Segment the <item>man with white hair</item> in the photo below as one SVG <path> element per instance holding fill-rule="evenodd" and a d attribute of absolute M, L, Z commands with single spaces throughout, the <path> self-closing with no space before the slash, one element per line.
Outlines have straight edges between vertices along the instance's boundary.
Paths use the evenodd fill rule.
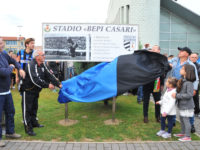
<path fill-rule="evenodd" d="M 38 101 L 40 91 L 44 88 L 54 89 L 55 87 L 56 86 L 61 88 L 61 85 L 54 75 L 50 72 L 45 63 L 45 56 L 43 51 L 41 50 L 35 50 L 33 53 L 33 58 L 28 64 L 25 69 L 26 75 L 20 90 L 22 95 L 22 108 L 23 116 L 25 131 L 28 135 L 33 136 L 37 135 L 35 134 L 33 130 L 34 126 L 39 128 L 44 126 L 39 124 L 37 119 Z"/>

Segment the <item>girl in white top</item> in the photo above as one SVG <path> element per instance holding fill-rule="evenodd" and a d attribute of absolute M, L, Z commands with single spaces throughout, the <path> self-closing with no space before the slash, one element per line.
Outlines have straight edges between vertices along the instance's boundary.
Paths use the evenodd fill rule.
<path fill-rule="evenodd" d="M 171 138 L 171 134 L 173 126 L 175 115 L 176 117 L 176 99 L 172 97 L 172 93 L 176 93 L 176 88 L 178 80 L 175 78 L 171 77 L 167 79 L 166 84 L 167 89 L 163 97 L 162 96 L 162 100 L 156 102 L 156 104 L 160 104 L 161 106 L 161 129 L 158 133 L 157 131 L 157 136 L 160 136 L 164 138 Z M 168 130 L 169 131 L 165 132 L 166 122 L 166 118 L 168 121 Z"/>

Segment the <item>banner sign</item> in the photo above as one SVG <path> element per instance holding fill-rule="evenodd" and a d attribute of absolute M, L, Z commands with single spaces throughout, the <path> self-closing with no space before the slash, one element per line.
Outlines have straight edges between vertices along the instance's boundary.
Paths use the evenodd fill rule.
<path fill-rule="evenodd" d="M 94 24 L 63 24 L 47 23 L 43 23 L 42 27 L 43 29 L 43 50 L 45 51 L 46 61 L 84 61 L 91 62 L 89 61 L 98 62 L 108 62 L 121 55 L 134 53 L 133 52 L 138 49 L 138 25 L 128 25 Z"/>

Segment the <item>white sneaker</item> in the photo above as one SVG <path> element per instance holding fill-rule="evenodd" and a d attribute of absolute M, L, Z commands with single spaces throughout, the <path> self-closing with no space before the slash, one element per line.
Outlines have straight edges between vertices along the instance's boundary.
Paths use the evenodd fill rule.
<path fill-rule="evenodd" d="M 2 140 L 0 140 L 0 147 L 4 147 L 6 145 L 4 141 Z"/>
<path fill-rule="evenodd" d="M 165 132 L 167 133 L 162 134 L 162 137 L 166 139 L 167 138 L 171 138 L 171 133 Z"/>
<path fill-rule="evenodd" d="M 155 134 L 158 136 L 161 136 L 166 133 L 164 130 L 161 130 Z"/>
<path fill-rule="evenodd" d="M 122 94 L 125 96 L 128 96 L 128 92 Z"/>
<path fill-rule="evenodd" d="M 178 140 L 183 142 L 187 141 L 191 141 L 191 137 L 182 137 L 184 138 L 179 138 Z"/>
<path fill-rule="evenodd" d="M 2 128 L 2 135 L 5 135 L 6 133 L 6 132 L 5 128 Z"/>

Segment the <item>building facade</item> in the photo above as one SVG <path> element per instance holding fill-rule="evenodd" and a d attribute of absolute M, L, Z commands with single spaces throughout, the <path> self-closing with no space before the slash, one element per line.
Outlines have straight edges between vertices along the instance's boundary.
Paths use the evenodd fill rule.
<path fill-rule="evenodd" d="M 24 42 L 25 44 L 25 38 L 23 37 L 1 37 L 3 40 L 5 44 L 5 48 L 3 48 L 7 51 L 8 51 L 12 50 L 15 54 L 16 53 L 20 50 L 25 48 Z"/>
<path fill-rule="evenodd" d="M 131 24 L 139 26 L 139 40 L 141 45 L 148 43 L 152 46 L 155 45 L 160 45 L 162 53 L 166 53 L 176 55 L 178 52 L 176 47 L 182 47 L 186 46 L 191 47 L 192 51 L 200 53 L 200 16 L 191 11 L 177 3 L 171 0 L 110 0 L 107 17 L 106 23 L 117 24 Z"/>

